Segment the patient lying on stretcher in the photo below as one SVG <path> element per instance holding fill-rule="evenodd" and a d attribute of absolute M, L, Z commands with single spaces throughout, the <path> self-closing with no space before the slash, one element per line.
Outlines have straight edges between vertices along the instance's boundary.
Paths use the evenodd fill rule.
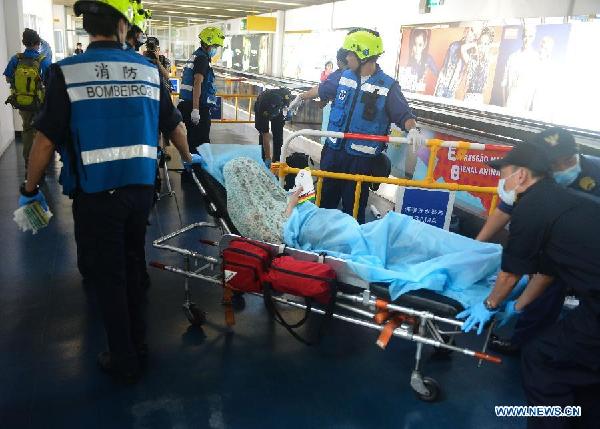
<path fill-rule="evenodd" d="M 486 297 L 500 267 L 501 246 L 495 244 L 483 243 L 422 223 L 402 214 L 391 212 L 381 219 L 360 226 L 352 217 L 338 210 L 322 209 L 309 202 L 295 205 L 297 195 L 288 196 L 268 172 L 255 161 L 247 158 L 236 158 L 226 163 L 223 170 L 227 195 L 227 205 L 230 218 L 240 233 L 249 238 L 274 243 L 283 243 L 294 248 L 323 253 L 347 260 L 351 269 L 363 279 L 370 282 L 384 282 L 390 284 L 390 294 L 393 299 L 411 290 L 426 288 L 453 298 L 467 306 Z"/>

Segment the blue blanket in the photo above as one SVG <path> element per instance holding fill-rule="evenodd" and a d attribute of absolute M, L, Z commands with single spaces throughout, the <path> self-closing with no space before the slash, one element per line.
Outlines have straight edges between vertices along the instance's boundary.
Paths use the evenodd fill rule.
<path fill-rule="evenodd" d="M 268 171 L 261 157 L 261 147 L 257 145 L 223 144 L 213 144 L 211 143 L 198 146 L 197 151 L 202 157 L 202 166 L 207 172 L 224 186 L 225 184 L 223 173 L 223 169 L 226 163 L 231 160 L 242 157 L 249 158 L 256 161 L 260 165 Z"/>
<path fill-rule="evenodd" d="M 409 291 L 423 288 L 432 290 L 454 299 L 466 307 L 483 300 L 489 293 L 500 267 L 502 249 L 500 245 L 480 242 L 422 223 L 404 215 L 393 212 L 388 213 L 383 219 L 360 225 L 351 217 L 337 210 L 322 209 L 308 202 L 297 207 L 284 226 L 284 241 L 290 247 L 317 252 L 325 252 L 329 255 L 345 259 L 353 271 L 368 282 L 385 282 L 390 284 L 390 294 L 393 299 Z"/>

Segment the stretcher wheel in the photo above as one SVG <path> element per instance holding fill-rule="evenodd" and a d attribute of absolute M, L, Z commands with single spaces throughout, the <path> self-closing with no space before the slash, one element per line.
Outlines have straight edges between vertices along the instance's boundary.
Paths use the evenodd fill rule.
<path fill-rule="evenodd" d="M 192 326 L 199 326 L 203 325 L 206 321 L 206 317 L 205 313 L 198 309 L 195 304 L 191 303 L 193 304 L 188 305 L 184 305 L 184 312 L 189 322 Z"/>
<path fill-rule="evenodd" d="M 434 379 L 430 377 L 424 377 L 422 381 L 427 389 L 427 393 L 419 392 L 413 389 L 417 397 L 421 400 L 427 402 L 433 402 L 437 400 L 441 392 L 441 388 L 438 382 Z"/>

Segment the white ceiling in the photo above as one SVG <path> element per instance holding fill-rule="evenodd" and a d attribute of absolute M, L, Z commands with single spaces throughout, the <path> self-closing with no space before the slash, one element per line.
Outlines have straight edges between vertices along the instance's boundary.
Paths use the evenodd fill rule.
<path fill-rule="evenodd" d="M 173 26 L 186 26 L 190 24 L 200 24 L 210 21 L 220 21 L 232 18 L 241 17 L 306 6 L 331 2 L 331 0 L 145 0 L 142 4 L 153 12 L 153 25 L 158 26 L 167 22 L 170 15 Z M 54 0 L 54 3 L 72 6 L 76 0 Z"/>

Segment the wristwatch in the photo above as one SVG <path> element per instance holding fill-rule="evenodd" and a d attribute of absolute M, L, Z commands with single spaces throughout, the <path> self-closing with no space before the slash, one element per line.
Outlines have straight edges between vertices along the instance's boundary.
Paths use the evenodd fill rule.
<path fill-rule="evenodd" d="M 498 306 L 493 306 L 489 298 L 488 298 L 484 300 L 484 304 L 485 308 L 489 311 L 493 311 L 497 310 Z"/>
<path fill-rule="evenodd" d="M 36 186 L 33 191 L 27 192 L 26 189 L 26 182 L 23 182 L 20 186 L 20 194 L 26 197 L 33 197 L 38 194 L 39 190 L 39 186 Z"/>

